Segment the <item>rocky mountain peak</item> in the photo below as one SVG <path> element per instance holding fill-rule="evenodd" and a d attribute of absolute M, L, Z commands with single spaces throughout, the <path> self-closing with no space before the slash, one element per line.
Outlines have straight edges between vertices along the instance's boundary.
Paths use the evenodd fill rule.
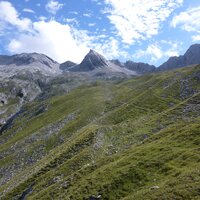
<path fill-rule="evenodd" d="M 85 72 L 94 70 L 100 68 L 104 68 L 104 67 L 109 65 L 108 62 L 105 57 L 98 53 L 94 50 L 90 49 L 90 50 L 86 56 L 84 58 L 80 64 L 72 68 L 71 71 L 76 71 Z"/>
<path fill-rule="evenodd" d="M 100 67 L 107 66 L 108 66 L 108 63 L 105 57 L 102 56 L 102 55 L 91 49 L 88 54 L 87 54 L 83 60 L 80 65 L 83 65 L 81 66 L 86 67 L 86 72 L 88 68 L 89 71 L 90 70 L 92 70 Z"/>
<path fill-rule="evenodd" d="M 20 53 L 22 54 L 18 54 L 10 56 L 1 56 L 0 59 L 0 65 L 15 65 L 19 66 L 24 65 L 29 65 L 36 62 L 37 63 L 45 64 L 46 65 L 51 68 L 53 64 L 58 64 L 58 63 L 49 57 L 43 54 L 35 53 Z"/>
<path fill-rule="evenodd" d="M 99 53 L 92 49 L 90 49 L 88 54 L 99 54 Z"/>
<path fill-rule="evenodd" d="M 43 54 L 35 53 L 21 53 L 23 54 L 19 54 L 14 56 L 14 60 L 16 63 L 21 65 L 34 63 L 35 62 L 40 63 L 46 65 L 51 68 L 52 68 L 53 63 L 54 64 L 58 64 L 58 63 L 49 57 Z"/>
<path fill-rule="evenodd" d="M 198 64 L 200 61 L 200 44 L 195 44 L 191 46 L 190 47 L 186 52 L 184 55 L 185 58 L 188 64 Z"/>
<path fill-rule="evenodd" d="M 5 55 L 0 56 L 0 72 L 5 76 L 12 76 L 18 73 L 27 73 L 25 72 L 31 73 L 40 72 L 45 75 L 51 75 L 59 73 L 59 64 L 55 61 L 47 56 L 43 54 L 35 53 L 20 53 L 22 54 L 18 54 L 10 56 L 3 56 Z"/>

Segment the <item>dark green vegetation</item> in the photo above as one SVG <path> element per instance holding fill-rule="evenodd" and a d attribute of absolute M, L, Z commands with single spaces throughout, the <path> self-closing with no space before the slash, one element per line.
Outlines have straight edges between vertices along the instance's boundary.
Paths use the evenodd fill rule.
<path fill-rule="evenodd" d="M 193 66 L 180 69 L 175 71 L 153 74 L 121 81 L 100 81 L 84 84 L 63 95 L 40 98 L 24 106 L 21 113 L 13 122 L 11 127 L 3 132 L 0 138 L 0 154 L 1 160 L 0 164 L 1 172 L 0 176 L 1 180 L 0 194 L 2 199 L 45 199 L 72 199 L 76 200 L 83 199 L 89 199 L 92 195 L 96 196 L 101 195 L 101 199 L 114 200 L 118 199 L 129 200 L 153 199 L 162 200 L 174 199 L 179 200 L 200 199 L 200 66 Z"/>

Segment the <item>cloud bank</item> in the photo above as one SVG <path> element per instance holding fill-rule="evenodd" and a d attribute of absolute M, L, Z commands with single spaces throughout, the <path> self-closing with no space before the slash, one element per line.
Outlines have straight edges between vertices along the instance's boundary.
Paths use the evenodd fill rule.
<path fill-rule="evenodd" d="M 18 28 L 18 30 L 23 31 L 28 30 L 30 28 L 31 24 L 31 20 L 27 18 L 21 18 L 20 19 L 19 14 L 14 7 L 13 7 L 11 3 L 6 1 L 1 1 L 0 4 L 0 20 L 1 24 L 0 26 L 12 25 Z"/>
<path fill-rule="evenodd" d="M 108 7 L 104 11 L 108 16 L 110 23 L 114 25 L 118 35 L 122 38 L 123 42 L 127 44 L 132 44 L 139 40 L 145 40 L 150 38 L 155 35 L 157 35 L 160 29 L 161 23 L 165 21 L 176 8 L 182 5 L 183 0 L 138 0 L 104 0 Z"/>
<path fill-rule="evenodd" d="M 50 0 L 46 5 L 45 7 L 48 12 L 55 15 L 57 12 L 58 11 L 62 8 L 64 4 L 62 4 L 55 0 Z"/>
<path fill-rule="evenodd" d="M 18 29 L 19 33 L 15 37 L 11 38 L 7 46 L 7 50 L 12 53 L 32 52 L 36 52 L 45 54 L 51 57 L 55 60 L 61 63 L 67 60 L 70 60 L 79 63 L 87 53 L 90 49 L 94 49 L 99 52 L 103 54 L 108 58 L 112 58 L 116 56 L 125 55 L 126 53 L 120 50 L 120 44 L 116 39 L 112 37 L 108 37 L 104 35 L 99 35 L 91 36 L 88 31 L 75 28 L 70 20 L 65 20 L 65 24 L 58 22 L 54 19 L 47 21 L 47 18 L 39 18 L 39 21 L 34 22 L 27 18 L 21 18 L 18 12 L 11 3 L 3 0 L 0 4 L 0 8 L 3 12 L 0 13 L 0 23 L 5 25 L 5 27 L 0 27 L 0 32 L 4 31 L 8 26 L 10 26 Z M 55 1 L 50 0 L 46 6 L 46 7 L 50 13 L 54 14 L 63 6 Z"/>
<path fill-rule="evenodd" d="M 200 41 L 200 21 L 199 23 L 200 15 L 200 5 L 199 7 L 193 8 L 191 8 L 185 11 L 180 13 L 180 14 L 175 16 L 172 20 L 171 24 L 174 28 L 179 27 L 183 30 L 188 32 L 192 32 L 195 34 L 192 37 L 193 41 Z"/>

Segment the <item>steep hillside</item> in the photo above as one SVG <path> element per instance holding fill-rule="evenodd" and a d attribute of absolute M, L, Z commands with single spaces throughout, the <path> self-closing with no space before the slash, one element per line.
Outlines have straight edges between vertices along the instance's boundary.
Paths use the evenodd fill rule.
<path fill-rule="evenodd" d="M 104 199 L 113 200 L 120 199 L 127 200 L 132 199 L 136 200 L 147 199 L 175 199 L 186 200 L 191 199 L 198 200 L 200 196 L 200 115 L 200 65 L 183 68 L 173 71 L 146 75 L 125 80 L 104 80 L 85 82 L 78 87 L 71 88 L 67 93 L 63 92 L 53 95 L 57 90 L 49 90 L 34 101 L 24 105 L 15 119 L 11 122 L 10 126 L 3 129 L 0 136 L 0 193 L 2 199 L 75 199 Z M 51 85 L 57 87 L 63 83 L 55 79 Z"/>

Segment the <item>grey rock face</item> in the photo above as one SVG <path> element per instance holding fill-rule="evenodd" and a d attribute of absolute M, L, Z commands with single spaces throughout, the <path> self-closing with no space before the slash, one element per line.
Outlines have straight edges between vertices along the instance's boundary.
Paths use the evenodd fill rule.
<path fill-rule="evenodd" d="M 23 54 L 19 54 L 11 56 L 0 56 L 0 65 L 9 65 L 14 64 L 18 66 L 23 65 L 28 65 L 34 62 L 42 63 L 42 64 L 46 65 L 51 68 L 53 64 L 56 64 L 56 62 L 50 58 L 43 54 L 33 53 L 21 53 Z"/>
<path fill-rule="evenodd" d="M 195 44 L 193 45 L 188 49 L 184 55 L 186 62 L 187 65 L 198 64 L 200 63 L 200 44 Z"/>
<path fill-rule="evenodd" d="M 200 44 L 194 44 L 189 48 L 183 56 L 173 57 L 169 58 L 168 61 L 159 66 L 158 71 L 162 71 L 174 69 L 190 65 L 199 64 L 200 64 Z"/>
<path fill-rule="evenodd" d="M 121 67 L 124 67 L 124 63 L 121 62 L 117 59 L 113 59 L 115 60 L 110 60 L 110 62 Z"/>
<path fill-rule="evenodd" d="M 47 56 L 42 54 L 34 53 L 21 53 L 23 54 L 19 54 L 11 56 L 0 56 L 0 72 L 3 78 L 4 77 L 10 77 L 20 72 L 24 73 L 26 71 L 27 73 L 27 71 L 32 73 L 37 72 L 41 73 L 45 75 L 51 75 L 60 73 L 59 66 L 59 64 Z"/>
<path fill-rule="evenodd" d="M 60 65 L 60 69 L 63 71 L 67 71 L 72 67 L 78 64 L 75 63 L 70 61 L 67 61 L 61 64 Z"/>
<path fill-rule="evenodd" d="M 178 68 L 185 66 L 186 66 L 186 62 L 184 56 L 175 57 L 177 56 L 173 57 L 170 57 L 167 62 L 163 63 L 160 67 L 159 65 L 158 71 L 164 71 L 173 69 Z"/>
<path fill-rule="evenodd" d="M 0 118 L 2 119 L 0 123 L 0 127 L 9 119 L 16 113 L 17 113 L 24 104 L 36 98 L 42 91 L 42 85 L 46 82 L 52 77 L 57 76 L 60 72 L 59 68 L 59 64 L 50 58 L 42 54 L 34 53 L 23 53 L 18 55 L 8 56 L 0 56 L 0 90 L 1 88 L 0 95 Z"/>
<path fill-rule="evenodd" d="M 100 68 L 104 68 L 102 67 L 108 66 L 108 61 L 101 55 L 95 51 L 94 50 L 90 50 L 89 53 L 88 53 L 80 64 L 75 66 L 76 67 L 71 68 L 70 71 L 79 72 L 86 72 L 94 70 Z"/>
<path fill-rule="evenodd" d="M 107 59 L 95 51 L 94 50 L 90 50 L 81 63 L 70 68 L 69 67 L 69 71 L 74 72 L 84 72 L 89 74 L 93 76 L 104 77 L 110 77 L 119 76 L 136 75 L 136 73 L 128 69 L 124 68 L 121 67 L 113 62 L 106 60 Z"/>
<path fill-rule="evenodd" d="M 0 95 L 0 130 L 2 125 L 16 113 L 20 110 L 21 106 L 25 103 L 31 101 L 37 97 L 41 92 L 41 89 L 37 83 L 31 80 L 20 79 L 16 77 L 13 77 L 1 79 L 1 76 L 0 79 L 0 90 L 1 88 Z"/>
<path fill-rule="evenodd" d="M 129 70 L 133 71 L 138 74 L 142 74 L 154 72 L 156 69 L 156 67 L 152 65 L 146 64 L 148 63 L 143 63 L 139 62 L 139 63 L 131 61 L 127 61 L 124 63 L 123 63 L 116 59 L 117 60 L 113 60 L 109 61 L 116 65 Z"/>
<path fill-rule="evenodd" d="M 142 74 L 154 72 L 156 68 L 155 66 L 147 64 L 148 63 L 138 63 L 131 61 L 126 61 L 128 62 L 124 63 L 124 66 L 128 69 L 134 71 L 135 71 L 139 74 Z"/>

